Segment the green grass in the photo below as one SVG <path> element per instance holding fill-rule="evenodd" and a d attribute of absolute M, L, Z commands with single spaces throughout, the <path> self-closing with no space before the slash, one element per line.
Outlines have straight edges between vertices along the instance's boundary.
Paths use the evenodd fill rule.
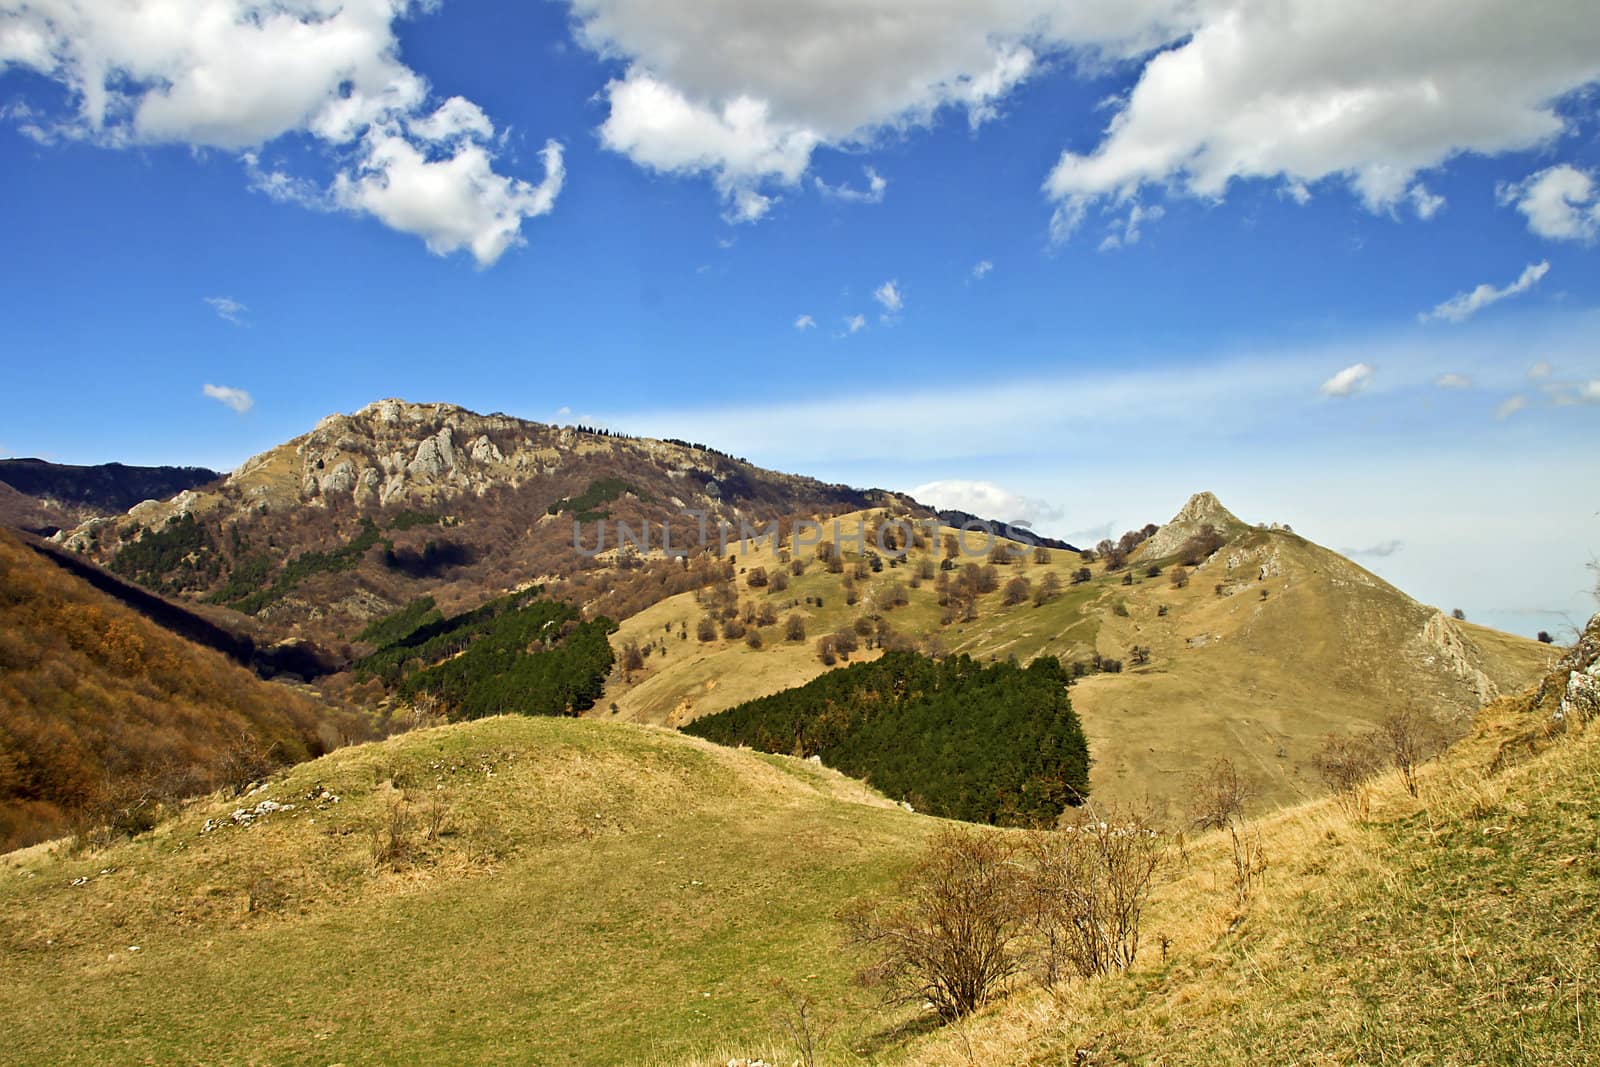
<path fill-rule="evenodd" d="M 516 718 L 445 727 L 343 752 L 292 770 L 254 798 L 198 803 L 143 838 L 93 855 L 14 854 L 0 870 L 0 999 L 10 1063 L 250 1062 L 255 1063 L 622 1063 L 728 1045 L 772 1049 L 777 978 L 809 991 L 828 1012 L 851 1020 L 841 1042 L 871 1041 L 890 1023 L 854 983 L 831 914 L 845 899 L 886 886 L 933 822 L 895 809 L 848 780 L 809 765 L 728 751 L 661 731 L 600 723 Z M 449 808 L 446 833 L 394 870 L 373 867 L 371 838 L 398 797 L 419 820 L 436 793 Z M 204 820 L 264 797 L 301 805 L 250 827 L 199 833 Z M 322 811 L 304 795 L 319 783 L 344 798 Z M 265 904 L 247 911 L 252 889 Z"/>

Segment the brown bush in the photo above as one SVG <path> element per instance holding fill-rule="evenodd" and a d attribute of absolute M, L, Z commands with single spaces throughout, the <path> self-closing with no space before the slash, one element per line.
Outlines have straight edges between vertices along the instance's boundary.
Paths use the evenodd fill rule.
<path fill-rule="evenodd" d="M 872 959 L 861 975 L 866 982 L 884 987 L 886 1000 L 902 1004 L 930 1003 L 941 1017 L 951 1021 L 984 1006 L 1022 966 L 1025 919 L 1014 839 L 993 832 L 951 827 L 939 833 L 900 883 L 897 898 L 879 904 L 858 904 L 840 913 L 852 944 L 870 951 Z"/>

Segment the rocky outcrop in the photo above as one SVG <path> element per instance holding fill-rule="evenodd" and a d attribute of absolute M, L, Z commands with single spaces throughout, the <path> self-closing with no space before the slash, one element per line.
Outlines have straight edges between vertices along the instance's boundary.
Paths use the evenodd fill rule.
<path fill-rule="evenodd" d="M 1540 697 L 1553 696 L 1555 706 L 1551 716 L 1556 724 L 1568 728 L 1581 726 L 1600 717 L 1600 614 L 1596 614 L 1588 623 L 1583 633 L 1573 647 L 1560 661 L 1542 688 Z"/>
<path fill-rule="evenodd" d="M 1500 690 L 1479 666 L 1479 654 L 1454 620 L 1440 611 L 1433 614 L 1424 624 L 1422 638 L 1437 662 L 1466 681 L 1476 694 L 1481 706 L 1499 698 Z"/>
<path fill-rule="evenodd" d="M 1193 495 L 1167 525 L 1161 526 L 1143 546 L 1142 553 L 1145 558 L 1159 558 L 1176 554 L 1190 538 L 1200 532 L 1204 526 L 1210 525 L 1227 538 L 1246 528 L 1245 524 L 1224 507 L 1213 493 L 1204 491 Z"/>

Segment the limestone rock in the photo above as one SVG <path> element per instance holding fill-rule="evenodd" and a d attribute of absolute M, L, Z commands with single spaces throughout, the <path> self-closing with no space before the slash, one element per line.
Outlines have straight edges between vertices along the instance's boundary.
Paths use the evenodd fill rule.
<path fill-rule="evenodd" d="M 1225 508 L 1213 493 L 1205 491 L 1194 494 L 1168 523 L 1160 527 L 1145 544 L 1142 551 L 1144 558 L 1159 558 L 1177 553 L 1188 540 L 1208 524 L 1213 526 L 1226 537 L 1245 529 L 1245 524 Z"/>

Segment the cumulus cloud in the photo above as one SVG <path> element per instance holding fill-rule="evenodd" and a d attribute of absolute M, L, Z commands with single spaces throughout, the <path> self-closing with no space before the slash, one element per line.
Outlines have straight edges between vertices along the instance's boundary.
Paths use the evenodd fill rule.
<path fill-rule="evenodd" d="M 249 310 L 243 303 L 226 296 L 203 298 L 205 303 L 210 305 L 219 318 L 237 325 L 243 325 L 242 315 Z"/>
<path fill-rule="evenodd" d="M 109 147 L 174 144 L 238 153 L 252 186 L 284 202 L 369 213 L 392 228 L 421 237 L 439 255 L 466 248 L 486 267 L 519 240 L 522 220 L 548 212 L 560 185 L 559 148 L 545 146 L 545 178 L 538 186 L 494 172 L 500 142 L 492 123 L 478 106 L 458 96 L 430 109 L 428 81 L 401 62 L 393 24 L 419 7 L 406 0 L 130 0 L 120 3 L 85 3 L 80 0 L 0 0 L 0 68 L 25 67 L 66 87 L 71 101 L 68 111 L 50 117 L 28 110 L 26 123 L 37 139 L 83 141 Z M 290 133 L 305 135 L 327 148 L 338 173 L 331 185 L 262 164 L 262 147 Z"/>
<path fill-rule="evenodd" d="M 561 145 L 550 140 L 539 153 L 546 173 L 538 185 L 495 173 L 491 153 L 482 145 L 470 140 L 460 141 L 451 153 L 435 157 L 393 131 L 375 131 L 366 138 L 362 163 L 355 172 L 337 175 L 331 190 L 334 201 L 342 207 L 372 215 L 392 228 L 421 237 L 430 251 L 441 256 L 466 248 L 481 267 L 494 264 L 507 249 L 522 242 L 520 228 L 524 219 L 549 214 L 562 187 L 565 173 Z"/>
<path fill-rule="evenodd" d="M 903 309 L 904 303 L 903 293 L 899 288 L 896 280 L 891 279 L 885 282 L 873 292 L 873 297 L 884 309 L 884 317 L 888 318 L 897 314 Z"/>
<path fill-rule="evenodd" d="M 822 194 L 827 197 L 853 203 L 877 204 L 882 203 L 885 197 L 888 182 L 870 166 L 863 169 L 867 183 L 864 189 L 852 188 L 843 183 L 831 186 L 820 178 L 815 179 L 815 185 Z"/>
<path fill-rule="evenodd" d="M 1444 374 L 1436 379 L 1434 384 L 1440 388 L 1453 389 L 1468 389 L 1472 387 L 1473 383 L 1470 377 L 1453 372 Z"/>
<path fill-rule="evenodd" d="M 1524 409 L 1528 403 L 1527 398 L 1521 394 L 1510 397 L 1497 406 L 1494 412 L 1495 419 L 1503 421 L 1507 419 Z"/>
<path fill-rule="evenodd" d="M 990 260 L 984 259 L 975 264 L 971 271 L 971 275 L 974 280 L 982 280 L 994 269 L 994 265 Z"/>
<path fill-rule="evenodd" d="M 1061 518 L 1062 510 L 1046 501 L 1025 497 L 990 481 L 952 479 L 929 482 L 913 489 L 910 494 L 920 502 L 942 510 L 960 510 L 983 518 L 1005 523 L 1026 523 L 1031 526 Z"/>
<path fill-rule="evenodd" d="M 815 328 L 816 323 L 813 317 L 809 314 L 800 314 L 794 321 L 793 328 L 800 331 Z"/>
<path fill-rule="evenodd" d="M 249 411 L 254 405 L 253 397 L 245 390 L 227 386 L 210 384 L 203 385 L 203 395 L 207 397 L 218 401 L 238 413 L 242 414 Z"/>
<path fill-rule="evenodd" d="M 1543 261 L 1527 266 L 1518 278 L 1507 286 L 1498 288 L 1488 283 L 1481 284 L 1469 292 L 1459 293 L 1428 311 L 1419 315 L 1419 322 L 1444 321 L 1459 323 L 1475 315 L 1478 311 L 1502 300 L 1522 294 L 1537 284 L 1549 272 L 1549 262 Z"/>
<path fill-rule="evenodd" d="M 1433 0 L 1398 5 L 1385 0 L 1281 0 L 1215 0 L 1194 4 L 1193 34 L 1148 60 L 1134 89 L 1118 104 L 1104 139 L 1090 151 L 1065 150 L 1044 184 L 1047 195 L 1058 204 L 1052 230 L 1059 239 L 1071 234 L 1093 206 L 1124 203 L 1145 187 L 1156 186 L 1206 199 L 1221 199 L 1236 179 L 1281 181 L 1298 200 L 1309 198 L 1309 185 L 1326 181 L 1347 186 L 1372 211 L 1393 212 L 1405 205 L 1425 219 L 1443 204 L 1419 182 L 1419 175 L 1463 152 L 1495 154 L 1548 143 L 1569 127 L 1555 101 L 1600 76 L 1600 25 L 1588 0 L 1554 0 L 1534 6 Z"/>
<path fill-rule="evenodd" d="M 1344 368 L 1322 383 L 1320 390 L 1324 395 L 1335 398 L 1348 398 L 1364 390 L 1370 383 L 1375 373 L 1374 368 L 1363 362 Z"/>
<path fill-rule="evenodd" d="M 1044 0 L 934 0 L 909 13 L 902 0 L 794 0 L 780 4 L 727 0 L 571 0 L 581 44 L 604 58 L 625 63 L 625 72 L 602 90 L 608 113 L 600 131 L 603 144 L 652 170 L 711 178 L 732 220 L 754 221 L 768 212 L 778 191 L 798 186 L 818 146 L 868 147 L 880 136 L 931 122 L 943 110 L 962 114 L 974 127 L 996 117 L 1007 94 L 1044 67 L 1044 54 L 1077 47 L 1125 57 L 1186 32 L 1185 0 L 1088 0 L 1068 5 Z"/>
<path fill-rule="evenodd" d="M 1497 191 L 1499 202 L 1513 206 L 1527 219 L 1530 232 L 1549 239 L 1591 242 L 1600 234 L 1600 194 L 1593 176 L 1568 164 L 1560 164 L 1535 173 L 1521 182 L 1501 185 Z"/>
<path fill-rule="evenodd" d="M 859 332 L 865 328 L 866 324 L 866 318 L 861 313 L 844 318 L 846 335 L 852 335 Z"/>

